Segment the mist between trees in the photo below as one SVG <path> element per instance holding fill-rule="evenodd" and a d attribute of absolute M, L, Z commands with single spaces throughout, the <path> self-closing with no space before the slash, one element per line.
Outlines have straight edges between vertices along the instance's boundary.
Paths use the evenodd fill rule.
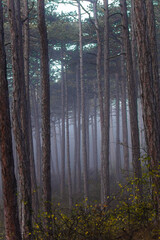
<path fill-rule="evenodd" d="M 35 1 L 25 0 L 0 0 L 0 149 L 1 171 L 0 203 L 1 211 L 0 223 L 2 228 L 1 239 L 13 240 L 32 239 L 159 239 L 160 193 L 160 112 L 159 60 L 159 2 L 150 0 L 142 1 L 138 0 L 102 1 L 95 0 L 49 1 L 39 0 Z M 73 5 L 76 10 L 58 13 L 56 9 L 62 5 L 68 9 Z"/>

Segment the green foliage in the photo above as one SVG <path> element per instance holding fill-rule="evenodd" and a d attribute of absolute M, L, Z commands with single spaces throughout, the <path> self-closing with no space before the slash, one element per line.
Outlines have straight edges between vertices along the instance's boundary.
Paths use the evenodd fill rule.
<path fill-rule="evenodd" d="M 71 210 L 64 208 L 60 204 L 53 206 L 53 210 L 52 214 L 40 213 L 38 217 L 38 220 L 34 226 L 34 235 L 35 239 L 53 239 L 60 240 L 64 239 L 77 240 L 99 240 L 126 239 L 140 240 L 143 239 L 147 240 L 156 239 L 160 239 L 160 232 L 154 223 L 155 222 L 156 214 L 151 193 L 152 185 L 150 179 L 151 172 L 147 170 L 149 158 L 143 158 L 144 166 L 144 173 L 141 180 L 143 184 L 143 195 L 136 186 L 138 186 L 137 181 L 141 181 L 134 178 L 129 178 L 126 184 L 118 184 L 119 191 L 114 195 L 108 199 L 108 205 L 102 205 L 95 202 L 88 204 L 87 200 L 81 203 L 76 204 Z M 43 223 L 47 218 L 49 223 L 48 231 L 43 229 Z"/>

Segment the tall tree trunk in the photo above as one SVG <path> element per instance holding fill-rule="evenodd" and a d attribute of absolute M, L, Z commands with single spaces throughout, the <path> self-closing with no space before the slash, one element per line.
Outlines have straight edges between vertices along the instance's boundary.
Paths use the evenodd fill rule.
<path fill-rule="evenodd" d="M 122 19 L 123 28 L 123 32 L 124 46 L 126 54 L 127 71 L 128 85 L 128 97 L 129 103 L 130 121 L 131 131 L 132 151 L 132 160 L 133 164 L 134 176 L 139 179 L 141 179 L 142 175 L 141 169 L 141 165 L 139 160 L 140 156 L 139 132 L 138 125 L 138 117 L 137 104 L 136 89 L 134 76 L 133 69 L 131 46 L 129 37 L 128 22 L 127 11 L 126 0 L 122 0 L 120 1 L 121 5 Z M 140 189 L 140 193 L 142 190 L 142 186 L 138 180 L 138 185 L 136 186 Z"/>
<path fill-rule="evenodd" d="M 38 24 L 40 36 L 41 58 L 41 78 L 42 100 L 42 188 L 43 204 L 43 208 L 44 212 L 50 213 L 51 211 L 51 180 L 50 161 L 51 163 L 50 154 L 51 156 L 50 149 L 50 93 L 49 72 L 49 68 L 48 49 L 47 28 L 46 29 L 45 17 L 44 0 L 39 0 L 37 1 L 38 5 Z M 48 229 L 47 222 L 45 224 L 45 229 Z"/>
<path fill-rule="evenodd" d="M 32 89 L 32 96 L 33 110 L 33 114 L 35 129 L 36 148 L 36 156 L 37 172 L 37 184 L 39 189 L 40 187 L 39 195 L 38 193 L 39 197 L 39 201 L 40 200 L 41 192 L 42 179 L 41 178 L 42 174 L 40 173 L 42 173 L 41 169 L 42 157 L 41 140 L 40 133 L 39 114 L 39 109 L 37 99 L 36 101 L 35 89 Z"/>
<path fill-rule="evenodd" d="M 123 146 L 124 164 L 124 169 L 126 172 L 126 176 L 130 175 L 129 174 L 129 159 L 128 142 L 128 133 L 127 118 L 127 114 L 126 97 L 126 78 L 124 72 L 124 57 L 125 56 L 121 55 L 121 94 L 122 112 L 122 123 L 123 141 Z"/>
<path fill-rule="evenodd" d="M 115 74 L 116 86 L 116 177 L 119 182 L 121 175 L 121 161 L 120 144 L 120 109 L 119 102 L 120 104 L 119 92 L 119 78 L 118 73 Z"/>
<path fill-rule="evenodd" d="M 100 38 L 99 27 L 97 17 L 97 1 L 96 1 L 93 3 L 94 17 L 96 31 L 97 41 L 97 53 L 96 64 L 97 80 L 98 92 L 98 96 L 100 112 L 101 133 L 101 201 L 102 205 L 105 201 L 104 199 L 105 197 L 105 180 L 104 173 L 105 175 L 104 155 L 104 121 L 103 96 L 101 78 L 101 61 L 102 55 L 101 42 Z"/>
<path fill-rule="evenodd" d="M 70 210 L 72 207 L 72 179 L 71 174 L 70 157 L 70 146 L 69 129 L 69 122 L 68 105 L 68 93 L 67 78 L 67 74 L 65 71 L 65 94 L 66 110 L 66 130 L 67 146 L 67 160 L 68 176 L 68 189 L 69 205 Z"/>
<path fill-rule="evenodd" d="M 85 200 L 88 199 L 88 173 L 87 158 L 87 154 L 86 137 L 86 129 L 85 122 L 86 124 L 85 107 L 85 89 L 84 84 L 83 67 L 83 53 L 82 36 L 82 30 L 81 15 L 81 11 L 80 2 L 78 2 L 78 8 L 79 26 L 79 36 L 80 54 L 80 73 L 81 91 L 81 106 L 82 124 L 82 150 L 83 168 L 83 172 L 84 190 L 84 198 Z"/>
<path fill-rule="evenodd" d="M 59 169 L 58 154 L 57 140 L 57 136 L 56 129 L 55 121 L 54 119 L 53 126 L 53 131 L 54 145 L 55 160 L 56 168 L 56 175 L 58 178 L 58 183 L 60 183 L 60 173 Z"/>
<path fill-rule="evenodd" d="M 73 110 L 73 114 L 74 130 L 74 171 L 73 169 L 74 173 L 73 171 L 74 177 L 73 175 L 74 192 L 75 194 L 77 191 L 77 179 L 78 181 L 77 176 L 78 165 L 77 162 L 77 146 L 78 148 L 77 143 L 77 120 L 76 107 L 76 103 L 73 99 L 74 105 Z"/>
<path fill-rule="evenodd" d="M 17 151 L 19 160 L 19 176 L 21 196 L 22 212 L 22 233 L 23 239 L 30 239 L 31 235 L 28 234 L 32 232 L 32 213 L 31 188 L 30 166 L 29 155 L 29 148 L 28 125 L 28 117 L 26 96 L 26 92 L 24 78 L 24 60 L 23 55 L 22 32 L 22 22 L 20 16 L 20 1 L 18 0 L 12 1 L 14 0 L 8 0 L 7 5 L 8 3 L 8 12 L 10 25 L 11 39 L 12 62 L 13 80 L 13 112 L 12 116 L 13 120 L 13 127 L 16 144 Z"/>
<path fill-rule="evenodd" d="M 18 216 L 17 191 L 16 179 L 14 172 L 14 163 L 12 146 L 11 124 L 10 119 L 8 87 L 6 69 L 6 57 L 4 43 L 3 17 L 2 1 L 0 1 L 0 107 L 0 151 L 1 167 L 2 173 L 3 195 L 4 210 L 5 232 L 5 236 L 7 240 L 17 240 L 17 237 L 19 240 L 23 239 L 21 237 L 20 226 Z"/>
<path fill-rule="evenodd" d="M 93 117 L 94 127 L 94 150 L 93 148 L 94 152 L 94 165 L 95 173 L 95 177 L 97 180 L 98 174 L 98 154 L 97 139 L 97 98 L 96 93 L 95 91 L 94 98 L 94 113 Z M 96 84 L 95 85 L 96 87 Z M 95 90 L 96 92 L 96 89 Z"/>
<path fill-rule="evenodd" d="M 31 182 L 32 203 L 32 208 L 34 212 L 34 218 L 36 217 L 37 213 L 38 196 L 37 189 L 36 177 L 35 168 L 34 156 L 33 145 L 32 128 L 31 117 L 30 102 L 30 98 L 29 81 L 30 83 L 29 74 L 29 17 L 28 0 L 23 0 L 23 16 L 25 20 L 25 21 L 23 25 L 23 29 L 24 43 L 23 47 L 24 51 L 24 73 L 26 88 L 26 96 L 28 112 L 28 121 L 29 133 L 28 131 L 29 137 L 29 145 L 30 149 L 29 154 L 30 162 Z"/>
<path fill-rule="evenodd" d="M 153 183 L 155 187 L 153 189 L 155 207 L 157 214 L 157 219 L 158 221 L 160 210 L 160 178 L 158 177 L 160 173 L 159 169 L 160 149 L 160 116 L 159 112 L 160 106 L 160 89 L 159 84 L 157 55 L 157 48 L 155 34 L 155 22 L 153 10 L 153 3 L 149 0 L 145 1 L 141 1 L 135 0 L 134 3 L 135 21 L 136 29 L 136 33 L 138 52 L 139 67 L 140 75 L 140 79 L 142 94 L 142 103 L 144 124 L 146 136 L 146 142 L 150 158 L 151 170 L 156 173 L 153 176 Z"/>
<path fill-rule="evenodd" d="M 65 87 L 64 70 L 64 64 L 63 60 L 64 50 L 62 45 L 61 50 L 61 103 L 62 111 L 61 109 L 62 121 L 62 133 L 61 150 L 61 197 L 63 200 L 65 193 Z"/>
<path fill-rule="evenodd" d="M 80 130 L 81 126 L 80 119 L 81 106 L 80 105 L 81 100 L 80 97 L 81 94 L 80 93 L 79 74 L 79 64 L 77 64 L 76 69 L 76 87 L 77 103 L 77 185 L 78 193 L 81 193 L 81 166 L 80 149 L 81 139 Z"/>

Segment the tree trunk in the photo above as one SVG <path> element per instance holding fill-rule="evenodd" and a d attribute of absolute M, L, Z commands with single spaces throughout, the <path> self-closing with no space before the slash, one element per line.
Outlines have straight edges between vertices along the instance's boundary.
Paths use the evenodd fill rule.
<path fill-rule="evenodd" d="M 12 146 L 11 124 L 10 119 L 8 87 L 6 69 L 6 57 L 4 43 L 3 17 L 2 1 L 0 1 L 0 107 L 0 154 L 2 175 L 3 193 L 4 214 L 5 228 L 5 236 L 7 240 L 17 240 L 17 238 L 20 240 L 22 239 L 21 236 L 19 221 L 18 216 L 17 191 L 16 179 L 14 172 L 14 163 Z"/>
<path fill-rule="evenodd" d="M 38 5 L 38 24 L 40 36 L 41 58 L 41 78 L 42 100 L 42 152 L 42 188 L 43 204 L 43 208 L 44 212 L 50 213 L 51 211 L 51 180 L 50 161 L 51 163 L 50 156 L 50 103 L 50 94 L 49 73 L 49 68 L 48 49 L 47 28 L 46 29 L 45 17 L 44 0 L 39 0 L 37 1 Z M 48 229 L 47 222 L 45 222 L 45 229 Z"/>
<path fill-rule="evenodd" d="M 67 146 L 67 160 L 68 176 L 68 189 L 69 205 L 70 210 L 72 207 L 72 179 L 71 175 L 70 158 L 70 146 L 69 129 L 69 122 L 68 105 L 68 93 L 67 78 L 67 74 L 65 71 L 65 94 L 66 110 L 66 130 Z"/>
<path fill-rule="evenodd" d="M 31 181 L 31 185 L 32 203 L 32 208 L 34 212 L 34 219 L 37 215 L 38 207 L 37 209 L 38 199 L 37 187 L 36 178 L 35 167 L 34 156 L 33 145 L 32 128 L 31 117 L 30 102 L 30 98 L 29 81 L 30 83 L 29 74 L 29 17 L 28 0 L 23 0 L 23 16 L 25 20 L 24 24 L 23 25 L 23 29 L 24 43 L 23 47 L 24 51 L 24 73 L 26 88 L 26 96 L 28 112 L 28 121 L 29 133 L 28 131 L 29 137 L 29 145 L 30 149 L 29 153 L 30 163 Z"/>
<path fill-rule="evenodd" d="M 126 80 L 124 72 L 124 57 L 125 56 L 121 55 L 121 94 L 122 112 L 122 123 L 123 141 L 123 146 L 124 164 L 124 169 L 126 173 L 126 176 L 130 175 L 129 174 L 129 159 L 128 142 L 128 133 L 127 118 L 127 114 L 126 97 Z"/>
<path fill-rule="evenodd" d="M 126 0 L 122 0 L 120 1 L 121 5 L 122 19 L 123 28 L 123 32 L 124 46 L 126 54 L 127 71 L 128 85 L 128 97 L 129 103 L 130 121 L 131 131 L 132 151 L 132 159 L 133 165 L 134 175 L 137 179 L 141 179 L 142 175 L 141 169 L 141 165 L 139 160 L 140 156 L 139 132 L 138 125 L 138 117 L 136 91 L 135 81 L 134 77 L 133 68 L 132 57 L 131 46 L 129 37 L 128 22 L 127 11 Z M 140 190 L 140 193 L 142 190 L 142 186 L 138 180 L 137 186 Z"/>
<path fill-rule="evenodd" d="M 12 1 L 14 0 L 8 0 L 8 12 L 10 25 L 11 39 L 12 62 L 13 80 L 13 112 L 12 116 L 13 120 L 13 128 L 16 144 L 17 151 L 19 160 L 19 176 L 21 196 L 22 212 L 22 233 L 23 239 L 30 239 L 31 235 L 28 234 L 32 232 L 32 213 L 31 188 L 30 166 L 29 155 L 29 148 L 28 125 L 28 116 L 27 107 L 26 92 L 24 78 L 24 65 L 22 37 L 22 22 L 20 16 L 20 0 Z"/>
<path fill-rule="evenodd" d="M 120 115 L 119 117 L 120 113 L 120 109 L 119 102 L 120 104 L 119 92 L 119 78 L 118 73 L 115 74 L 116 86 L 116 177 L 119 182 L 121 175 L 121 161 L 120 144 Z"/>
<path fill-rule="evenodd" d="M 61 150 L 61 197 L 63 200 L 65 193 L 65 94 L 64 73 L 64 72 L 63 53 L 63 47 L 62 45 L 61 54 L 61 103 L 62 111 L 61 109 L 62 119 L 62 133 Z"/>
<path fill-rule="evenodd" d="M 78 193 L 81 193 L 81 162 L 80 153 L 81 137 L 80 132 L 81 128 L 80 117 L 81 108 L 80 103 L 81 102 L 80 95 L 79 73 L 79 64 L 77 64 L 76 69 L 76 87 L 77 103 L 77 185 Z"/>
<path fill-rule="evenodd" d="M 151 169 L 149 170 L 153 171 L 153 182 L 154 185 L 153 190 L 154 197 L 155 209 L 157 213 L 157 219 L 158 221 L 160 210 L 160 180 L 159 176 L 160 172 L 159 170 L 160 148 L 160 122 L 159 105 L 160 93 L 158 71 L 157 64 L 158 64 L 156 55 L 157 51 L 156 41 L 155 36 L 155 26 L 153 8 L 153 3 L 149 0 L 145 1 L 147 2 L 135 0 L 134 3 L 135 21 L 136 29 L 136 33 L 138 52 L 139 67 L 140 75 L 140 79 L 142 94 L 142 103 L 144 124 L 146 136 L 146 142 L 150 159 Z"/>
<path fill-rule="evenodd" d="M 77 160 L 77 146 L 78 148 L 77 143 L 77 120 L 76 107 L 76 103 L 73 98 L 74 105 L 73 110 L 73 115 L 74 131 L 74 171 L 73 169 L 74 173 L 73 171 L 74 177 L 72 178 L 74 178 L 73 182 L 74 186 L 73 184 L 74 188 L 74 193 L 78 192 L 77 191 L 77 179 L 78 181 L 77 174 L 78 167 Z"/>
<path fill-rule="evenodd" d="M 81 11 L 80 4 L 78 1 L 78 7 L 79 25 L 79 36 L 80 54 L 80 73 L 81 91 L 81 106 L 82 124 L 82 151 L 83 167 L 83 171 L 84 189 L 84 198 L 85 200 L 88 199 L 88 173 L 87 158 L 87 154 L 86 137 L 86 129 L 85 122 L 86 124 L 85 107 L 85 91 L 84 84 L 83 67 L 83 53 L 82 36 L 82 30 L 81 15 Z"/>
<path fill-rule="evenodd" d="M 39 109 L 37 99 L 36 101 L 35 89 L 32 89 L 32 95 L 33 111 L 33 115 L 35 127 L 35 131 L 36 147 L 36 156 L 37 172 L 37 184 L 39 189 L 40 187 L 39 195 L 38 193 L 39 197 L 39 201 L 40 200 L 41 192 L 42 178 L 41 180 L 42 174 L 41 168 L 42 160 L 41 162 L 42 158 L 42 154 L 41 143 L 40 131 L 39 116 Z"/>
<path fill-rule="evenodd" d="M 56 168 L 56 175 L 58 178 L 58 183 L 60 183 L 60 173 L 59 169 L 58 154 L 57 139 L 57 135 L 56 130 L 55 121 L 54 119 L 53 126 L 53 131 L 54 145 L 55 160 Z"/>

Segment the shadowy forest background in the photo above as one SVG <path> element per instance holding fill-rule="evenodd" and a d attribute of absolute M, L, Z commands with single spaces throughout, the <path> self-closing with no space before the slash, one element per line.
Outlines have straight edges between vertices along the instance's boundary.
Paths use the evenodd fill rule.
<path fill-rule="evenodd" d="M 156 0 L 119 0 L 115 0 L 111 2 L 94 0 L 51 1 L 37 0 L 0 0 L 0 151 L 1 169 L 0 206 L 1 210 L 0 223 L 0 239 L 14 240 L 43 239 L 80 239 L 84 240 L 119 239 L 137 239 L 160 239 L 160 96 L 159 68 L 160 18 L 160 3 Z"/>

